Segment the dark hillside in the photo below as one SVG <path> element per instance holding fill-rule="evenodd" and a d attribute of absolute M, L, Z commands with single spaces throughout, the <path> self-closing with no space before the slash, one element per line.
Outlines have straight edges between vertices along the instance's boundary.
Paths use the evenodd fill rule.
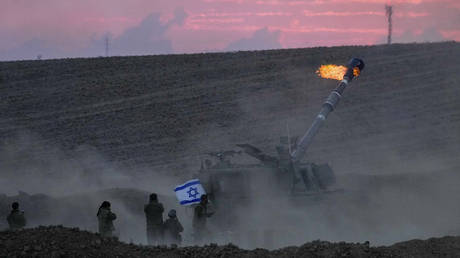
<path fill-rule="evenodd" d="M 460 43 L 443 43 L 297 49 L 229 53 L 49 60 L 0 63 L 0 139 L 6 142 L 20 132 L 30 132 L 41 137 L 40 146 L 33 150 L 41 155 L 56 155 L 49 146 L 58 146 L 70 151 L 81 145 L 93 146 L 109 160 L 131 167 L 172 164 L 176 167 L 186 164 L 199 165 L 200 153 L 217 150 L 234 149 L 234 144 L 248 142 L 272 153 L 280 135 L 285 135 L 288 123 L 291 135 L 301 135 L 307 129 L 325 97 L 336 86 L 337 82 L 318 78 L 314 71 L 321 65 L 329 63 L 344 64 L 353 56 L 362 57 L 367 65 L 362 75 L 346 93 L 338 108 L 330 117 L 307 154 L 312 161 L 328 161 L 338 173 L 357 172 L 380 173 L 395 169 L 415 171 L 439 168 L 448 169 L 460 167 L 460 101 Z"/>

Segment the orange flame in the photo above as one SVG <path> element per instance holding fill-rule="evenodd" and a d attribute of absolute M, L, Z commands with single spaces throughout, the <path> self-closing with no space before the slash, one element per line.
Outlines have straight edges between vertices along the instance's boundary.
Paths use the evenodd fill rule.
<path fill-rule="evenodd" d="M 341 65 L 341 66 L 329 64 L 330 65 L 321 65 L 321 66 L 316 72 L 320 77 L 328 79 L 342 80 L 347 70 L 347 67 Z M 353 71 L 353 73 L 355 77 L 359 76 L 360 72 L 359 68 L 355 67 Z"/>

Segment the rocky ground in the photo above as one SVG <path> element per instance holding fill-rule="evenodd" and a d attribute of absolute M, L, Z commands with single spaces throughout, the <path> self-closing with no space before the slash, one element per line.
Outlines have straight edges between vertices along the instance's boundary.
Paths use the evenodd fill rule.
<path fill-rule="evenodd" d="M 458 257 L 460 253 L 460 237 L 453 237 L 433 238 L 426 240 L 414 240 L 395 244 L 390 246 L 376 247 L 370 246 L 369 242 L 361 243 L 332 243 L 318 240 L 296 247 L 288 247 L 270 251 L 265 249 L 243 250 L 232 244 L 221 246 L 213 244 L 202 246 L 183 247 L 169 246 L 150 247 L 124 243 L 114 238 L 102 238 L 98 234 L 82 231 L 77 228 L 67 228 L 60 226 L 50 226 L 16 231 L 6 231 L 0 232 L 0 257 Z"/>

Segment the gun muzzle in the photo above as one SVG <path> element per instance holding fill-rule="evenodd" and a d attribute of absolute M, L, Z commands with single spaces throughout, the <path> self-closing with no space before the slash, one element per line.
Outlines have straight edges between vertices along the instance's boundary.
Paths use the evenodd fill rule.
<path fill-rule="evenodd" d="M 347 70 L 343 78 L 347 80 L 347 82 L 351 82 L 355 76 L 358 76 L 362 70 L 363 70 L 365 65 L 363 61 L 360 59 L 356 58 L 352 58 L 349 62 L 347 66 Z"/>

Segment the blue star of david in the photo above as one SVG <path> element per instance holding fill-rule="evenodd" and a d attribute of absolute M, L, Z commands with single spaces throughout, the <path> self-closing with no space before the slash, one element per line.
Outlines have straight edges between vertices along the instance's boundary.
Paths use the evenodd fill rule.
<path fill-rule="evenodd" d="M 197 190 L 197 188 L 190 187 L 188 191 L 187 192 L 189 196 L 189 198 L 196 198 L 196 196 L 200 193 Z"/>

